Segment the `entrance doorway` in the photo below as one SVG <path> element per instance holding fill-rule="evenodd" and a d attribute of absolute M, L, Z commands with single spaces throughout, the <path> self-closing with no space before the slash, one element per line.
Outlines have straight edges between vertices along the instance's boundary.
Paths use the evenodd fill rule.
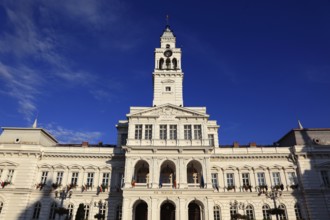
<path fill-rule="evenodd" d="M 189 204 L 188 209 L 189 220 L 201 220 L 201 215 L 200 206 L 197 204 L 193 202 Z"/>
<path fill-rule="evenodd" d="M 148 220 L 148 206 L 146 202 L 143 201 L 139 203 L 135 208 L 135 218 L 133 219 L 138 220 Z"/>
<path fill-rule="evenodd" d="M 161 210 L 161 220 L 175 220 L 175 207 L 172 203 L 168 202 L 167 202 L 163 204 L 162 203 Z"/>

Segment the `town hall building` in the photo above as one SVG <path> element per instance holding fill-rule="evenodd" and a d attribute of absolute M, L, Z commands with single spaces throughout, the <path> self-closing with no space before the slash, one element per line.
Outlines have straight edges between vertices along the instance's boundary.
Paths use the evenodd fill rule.
<path fill-rule="evenodd" d="M 117 125 L 117 141 L 116 145 L 83 143 L 79 144 L 60 143 L 49 132 L 35 124 L 32 128 L 4 127 L 0 139 L 0 219 L 75 219 L 79 205 L 83 203 L 83 219 L 134 220 L 190 220 L 273 219 L 289 220 L 300 219 L 330 219 L 330 128 L 307 129 L 300 126 L 290 131 L 275 143 L 265 146 L 252 143 L 243 146 L 236 143 L 230 146 L 219 145 L 218 134 L 219 126 L 215 120 L 211 120 L 205 107 L 189 107 L 184 105 L 183 86 L 184 74 L 181 61 L 182 51 L 176 45 L 176 38 L 170 27 L 166 26 L 160 38 L 160 47 L 155 49 L 155 64 L 153 74 L 153 101 L 151 106 L 143 107 L 131 107 L 125 119 L 119 121 Z"/>

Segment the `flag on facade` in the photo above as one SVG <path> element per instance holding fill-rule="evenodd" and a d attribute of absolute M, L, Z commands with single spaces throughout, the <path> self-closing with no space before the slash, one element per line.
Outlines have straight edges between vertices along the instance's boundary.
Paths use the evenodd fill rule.
<path fill-rule="evenodd" d="M 133 174 L 131 184 L 134 188 L 136 182 Z"/>

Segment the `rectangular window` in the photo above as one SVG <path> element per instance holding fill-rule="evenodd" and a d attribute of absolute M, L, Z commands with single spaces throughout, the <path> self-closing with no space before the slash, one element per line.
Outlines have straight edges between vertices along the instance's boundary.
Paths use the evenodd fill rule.
<path fill-rule="evenodd" d="M 272 174 L 273 178 L 273 182 L 274 186 L 280 185 L 281 184 L 280 173 L 278 172 L 273 172 Z"/>
<path fill-rule="evenodd" d="M 89 218 L 89 210 L 90 208 L 88 204 L 84 205 L 84 220 L 88 220 Z"/>
<path fill-rule="evenodd" d="M 145 125 L 145 139 L 150 140 L 152 139 L 152 125 Z"/>
<path fill-rule="evenodd" d="M 166 87 L 166 89 L 164 89 L 168 92 L 171 91 L 171 87 Z"/>
<path fill-rule="evenodd" d="M 62 183 L 63 176 L 63 172 L 57 172 L 56 183 L 57 185 L 61 185 Z"/>
<path fill-rule="evenodd" d="M 212 183 L 212 185 L 214 189 L 218 189 L 218 174 L 216 173 L 211 173 Z"/>
<path fill-rule="evenodd" d="M 48 171 L 43 171 L 41 177 L 41 183 L 44 184 L 46 183 L 48 174 Z"/>
<path fill-rule="evenodd" d="M 326 170 L 321 170 L 321 175 L 324 186 L 329 187 L 330 185 L 328 173 Z"/>
<path fill-rule="evenodd" d="M 90 172 L 88 173 L 87 174 L 87 186 L 90 186 L 90 188 L 93 184 L 94 173 Z"/>
<path fill-rule="evenodd" d="M 102 184 L 102 185 L 107 186 L 109 186 L 110 173 L 103 173 Z"/>
<path fill-rule="evenodd" d="M 258 172 L 257 175 L 258 181 L 258 185 L 261 186 L 265 186 L 266 184 L 265 177 L 265 173 L 263 172 Z"/>
<path fill-rule="evenodd" d="M 235 186 L 234 185 L 234 173 L 228 173 L 226 174 L 227 178 L 227 187 Z"/>
<path fill-rule="evenodd" d="M 135 139 L 142 139 L 142 125 L 135 125 Z"/>
<path fill-rule="evenodd" d="M 74 172 L 72 173 L 71 184 L 73 185 L 77 185 L 78 179 L 79 172 L 78 174 L 78 172 Z"/>
<path fill-rule="evenodd" d="M 213 134 L 209 134 L 208 137 L 209 141 L 209 145 L 213 147 L 214 145 L 215 147 L 214 136 Z"/>
<path fill-rule="evenodd" d="M 170 139 L 172 140 L 176 140 L 177 138 L 177 125 L 170 125 Z"/>
<path fill-rule="evenodd" d="M 194 139 L 196 139 L 201 140 L 202 138 L 201 125 L 194 125 Z"/>
<path fill-rule="evenodd" d="M 250 182 L 249 173 L 242 173 L 242 180 L 243 186 L 250 186 Z"/>
<path fill-rule="evenodd" d="M 167 125 L 160 125 L 160 139 L 165 140 L 167 139 Z"/>
<path fill-rule="evenodd" d="M 184 139 L 187 140 L 191 140 L 192 136 L 192 130 L 191 125 L 184 125 Z"/>
<path fill-rule="evenodd" d="M 8 182 L 12 182 L 13 177 L 14 173 L 14 171 L 15 170 L 11 169 L 9 171 L 8 169 L 7 180 Z"/>
<path fill-rule="evenodd" d="M 289 184 L 291 185 L 295 185 L 297 182 L 295 172 L 288 172 L 288 176 Z"/>
<path fill-rule="evenodd" d="M 127 138 L 129 136 L 126 134 L 121 134 L 121 145 L 124 146 L 125 146 L 127 142 Z"/>

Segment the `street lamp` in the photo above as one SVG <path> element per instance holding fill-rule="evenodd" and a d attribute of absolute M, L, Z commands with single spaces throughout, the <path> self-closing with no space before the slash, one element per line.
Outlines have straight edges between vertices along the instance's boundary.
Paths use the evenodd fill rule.
<path fill-rule="evenodd" d="M 59 217 L 58 219 L 60 220 L 62 215 L 68 214 L 69 210 L 64 208 L 63 205 L 65 199 L 70 198 L 71 198 L 72 194 L 72 191 L 70 190 L 66 190 L 64 189 L 59 192 L 59 197 L 58 197 L 58 193 L 56 190 L 55 194 L 55 198 L 59 198 L 61 199 L 60 207 L 55 210 L 55 211 L 58 215 Z"/>
<path fill-rule="evenodd" d="M 272 199 L 274 203 L 274 209 L 272 209 L 268 210 L 268 213 L 272 215 L 276 215 L 276 220 L 279 220 L 278 215 L 284 214 L 284 210 L 277 208 L 276 201 L 281 195 L 282 197 L 282 186 L 280 189 L 277 187 L 273 187 L 272 186 L 271 191 L 259 190 L 259 192 L 258 196 L 262 196 L 260 195 L 263 194 L 267 197 L 266 198 Z"/>

